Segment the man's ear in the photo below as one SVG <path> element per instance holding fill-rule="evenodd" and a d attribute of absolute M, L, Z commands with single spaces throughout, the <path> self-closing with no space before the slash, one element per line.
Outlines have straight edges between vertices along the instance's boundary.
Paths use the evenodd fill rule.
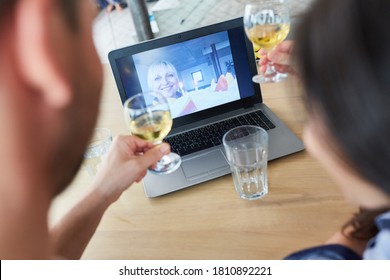
<path fill-rule="evenodd" d="M 60 37 L 68 34 L 60 34 L 64 27 L 63 20 L 61 26 L 61 21 L 62 17 L 58 16 L 58 8 L 57 1 L 49 0 L 19 0 L 15 10 L 16 30 L 16 49 L 19 60 L 19 68 L 24 79 L 28 84 L 37 90 L 35 94 L 41 94 L 41 98 L 49 105 L 60 108 L 66 106 L 70 101 L 72 97 L 72 85 L 70 79 L 68 70 L 63 63 L 66 52 L 64 54 L 59 54 L 66 46 L 60 49 L 56 49 L 64 39 Z M 59 42 L 54 41 L 59 40 Z"/>

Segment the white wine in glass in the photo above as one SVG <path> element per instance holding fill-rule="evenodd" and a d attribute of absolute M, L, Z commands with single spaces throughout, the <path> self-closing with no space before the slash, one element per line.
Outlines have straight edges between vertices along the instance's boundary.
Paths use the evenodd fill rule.
<path fill-rule="evenodd" d="M 284 0 L 260 0 L 253 4 L 249 4 L 245 5 L 244 23 L 246 34 L 249 40 L 267 52 L 271 50 L 286 38 L 290 30 L 290 19 L 287 5 Z M 269 63 L 264 74 L 255 75 L 252 80 L 257 83 L 263 83 L 278 82 L 286 78 L 287 74 L 277 72 L 274 66 Z"/>
<path fill-rule="evenodd" d="M 129 125 L 131 133 L 136 136 L 142 139 L 155 143 L 161 143 L 163 138 L 168 134 L 171 128 L 172 124 L 172 119 L 170 115 L 170 112 L 162 110 L 157 110 L 149 113 L 146 113 L 137 117 L 133 120 L 131 120 Z"/>
<path fill-rule="evenodd" d="M 124 114 L 125 120 L 132 134 L 140 138 L 151 142 L 156 145 L 162 143 L 163 139 L 167 136 L 172 126 L 172 118 L 167 100 L 162 96 L 156 93 L 139 93 L 129 98 L 124 104 Z M 180 156 L 174 153 L 165 156 L 155 165 L 149 168 L 149 171 L 159 175 L 172 173 L 174 171 L 180 166 L 181 162 Z"/>

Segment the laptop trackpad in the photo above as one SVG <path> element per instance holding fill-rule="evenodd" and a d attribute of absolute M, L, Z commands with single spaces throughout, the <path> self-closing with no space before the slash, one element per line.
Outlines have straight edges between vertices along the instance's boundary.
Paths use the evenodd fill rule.
<path fill-rule="evenodd" d="M 188 180 L 194 179 L 214 173 L 225 169 L 230 168 L 222 152 L 218 148 L 218 150 L 213 151 L 183 160 L 182 165 L 183 170 L 185 175 Z"/>

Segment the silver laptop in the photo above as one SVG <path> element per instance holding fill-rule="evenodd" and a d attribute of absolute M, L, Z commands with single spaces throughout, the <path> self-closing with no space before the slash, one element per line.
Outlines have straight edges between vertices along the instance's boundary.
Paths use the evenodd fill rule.
<path fill-rule="evenodd" d="M 148 173 L 144 180 L 144 189 L 147 197 L 157 197 L 231 173 L 230 168 L 226 160 L 222 143 L 222 137 L 225 132 L 236 126 L 247 124 L 260 125 L 269 132 L 269 160 L 274 159 L 303 150 L 303 144 L 278 118 L 262 101 L 261 89 L 258 84 L 254 84 L 251 79 L 256 72 L 256 67 L 252 45 L 245 36 L 242 17 L 224 22 L 161 38 L 155 39 L 113 51 L 108 56 L 122 102 L 135 94 L 149 90 L 148 73 L 151 65 L 161 61 L 167 62 L 175 68 L 178 81 L 178 94 L 169 102 L 173 121 L 172 130 L 165 140 L 170 144 L 173 151 L 181 155 L 182 163 L 178 170 L 168 175 L 155 175 Z"/>

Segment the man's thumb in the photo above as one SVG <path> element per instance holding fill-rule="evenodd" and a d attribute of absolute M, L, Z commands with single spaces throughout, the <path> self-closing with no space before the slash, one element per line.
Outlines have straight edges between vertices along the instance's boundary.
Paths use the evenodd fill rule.
<path fill-rule="evenodd" d="M 167 143 L 163 143 L 161 144 L 156 146 L 152 148 L 145 152 L 143 156 L 140 158 L 140 162 L 145 169 L 153 165 L 157 162 L 165 155 L 169 154 L 170 152 L 170 147 Z"/>

